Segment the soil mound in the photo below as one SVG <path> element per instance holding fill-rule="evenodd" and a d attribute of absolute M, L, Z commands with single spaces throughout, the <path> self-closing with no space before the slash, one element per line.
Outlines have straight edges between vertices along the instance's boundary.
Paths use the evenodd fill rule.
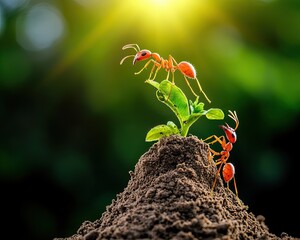
<path fill-rule="evenodd" d="M 269 232 L 262 216 L 254 216 L 243 203 L 239 203 L 235 194 L 224 186 L 221 178 L 218 179 L 213 194 L 211 194 L 211 187 L 215 177 L 217 169 L 213 161 L 208 162 L 208 145 L 193 136 L 189 137 L 173 136 L 159 140 L 139 160 L 135 167 L 134 172 L 130 172 L 131 178 L 123 192 L 119 194 L 98 220 L 91 222 L 86 220 L 72 237 L 55 239 L 73 240 L 120 239 L 248 239 L 295 239 L 284 233 L 279 237 Z"/>

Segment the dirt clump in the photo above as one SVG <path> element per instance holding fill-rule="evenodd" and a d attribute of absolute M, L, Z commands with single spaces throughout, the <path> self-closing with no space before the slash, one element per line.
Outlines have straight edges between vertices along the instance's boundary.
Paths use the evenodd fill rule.
<path fill-rule="evenodd" d="M 217 169 L 213 161 L 208 161 L 208 145 L 193 136 L 187 137 L 174 136 L 163 138 L 152 146 L 138 161 L 133 172 L 130 172 L 131 178 L 123 192 L 119 193 L 99 219 L 93 222 L 89 221 L 83 222 L 75 235 L 65 238 L 55 238 L 55 240 L 85 240 L 108 239 L 191 239 L 287 239 L 296 239 L 284 233 L 279 237 L 274 234 L 270 233 L 263 216 L 256 216 L 248 210 L 248 206 L 244 205 L 242 201 L 239 202 L 235 194 L 224 186 L 220 177 L 212 195 L 211 188 L 216 175 Z"/>

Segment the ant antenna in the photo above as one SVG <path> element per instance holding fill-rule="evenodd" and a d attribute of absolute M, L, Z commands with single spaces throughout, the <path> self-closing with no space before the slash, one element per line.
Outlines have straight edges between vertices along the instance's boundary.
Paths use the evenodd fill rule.
<path fill-rule="evenodd" d="M 236 125 L 234 130 L 236 130 L 237 129 L 239 125 L 239 121 L 235 110 L 233 113 L 231 110 L 228 110 L 229 113 L 228 116 L 235 121 Z"/>
<path fill-rule="evenodd" d="M 124 46 L 123 45 L 122 50 L 124 50 L 129 48 L 133 48 L 136 52 L 140 52 L 140 49 L 138 45 L 136 44 L 128 44 Z M 122 65 L 124 61 L 124 60 L 130 57 L 135 57 L 135 55 L 129 55 L 127 56 L 122 59 L 121 58 L 120 65 Z"/>
<path fill-rule="evenodd" d="M 122 50 L 124 50 L 130 48 L 132 48 L 137 52 L 141 51 L 140 50 L 139 46 L 137 45 L 139 44 L 128 44 L 124 46 L 123 45 Z"/>

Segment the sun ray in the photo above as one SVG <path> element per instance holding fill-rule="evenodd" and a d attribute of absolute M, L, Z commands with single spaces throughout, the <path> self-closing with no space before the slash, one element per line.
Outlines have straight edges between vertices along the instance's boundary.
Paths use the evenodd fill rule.
<path fill-rule="evenodd" d="M 178 0 L 145 0 L 141 1 L 133 0 L 129 0 L 120 2 L 111 6 L 109 10 L 106 14 L 96 26 L 75 45 L 68 50 L 64 56 L 47 74 L 43 82 L 47 82 L 56 78 L 62 74 L 67 69 L 98 41 L 101 41 L 101 36 L 108 34 L 111 29 L 119 29 L 117 33 L 125 38 L 125 34 L 123 30 L 130 22 L 130 29 L 134 32 L 142 33 L 142 38 L 146 42 L 151 42 L 158 46 L 156 47 L 164 49 L 164 48 L 174 44 L 181 43 L 187 46 L 192 46 L 192 38 L 189 34 L 192 30 L 193 24 L 190 20 L 193 20 L 192 15 L 196 13 L 192 10 L 199 10 L 200 7 L 205 13 L 206 1 L 200 4 L 199 1 L 189 0 L 184 1 Z M 143 47 L 144 43 L 138 43 Z M 136 36 L 137 41 L 141 38 Z M 128 35 L 126 38 L 133 36 Z"/>
<path fill-rule="evenodd" d="M 121 12 L 124 10 L 122 5 L 120 4 L 110 11 L 105 18 L 105 21 L 102 21 L 97 24 L 94 29 L 93 29 L 73 48 L 68 51 L 65 55 L 48 73 L 45 78 L 43 82 L 47 82 L 54 79 L 64 72 L 68 68 L 98 40 L 102 38 L 100 37 L 110 30 L 110 27 L 115 24 L 118 20 L 118 16 L 120 16 Z"/>

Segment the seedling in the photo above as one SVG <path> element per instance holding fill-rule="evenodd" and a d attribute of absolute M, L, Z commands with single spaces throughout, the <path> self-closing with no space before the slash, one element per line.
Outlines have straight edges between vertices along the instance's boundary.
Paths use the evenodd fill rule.
<path fill-rule="evenodd" d="M 201 116 L 205 115 L 208 119 L 213 120 L 219 120 L 224 119 L 224 114 L 222 110 L 217 108 L 211 108 L 207 110 L 204 109 L 204 103 L 198 101 L 198 96 L 194 102 L 188 100 L 186 96 L 181 89 L 168 80 L 164 80 L 160 83 L 152 80 L 146 80 L 146 83 L 148 83 L 157 89 L 156 94 L 158 100 L 162 102 L 170 108 L 175 114 L 178 119 L 180 124 L 180 128 L 177 127 L 176 124 L 170 121 L 167 124 L 159 125 L 153 128 L 148 132 L 146 137 L 146 141 L 154 141 L 160 139 L 161 137 L 165 137 L 169 136 L 173 134 L 179 134 L 185 137 L 188 133 L 189 129 Z"/>
<path fill-rule="evenodd" d="M 217 178 L 223 166 L 222 176 L 227 185 L 228 189 L 229 187 L 229 183 L 233 178 L 236 196 L 238 197 L 238 192 L 234 175 L 235 175 L 235 169 L 233 164 L 231 163 L 227 163 L 227 159 L 228 161 L 230 154 L 231 149 L 232 151 L 233 145 L 237 139 L 236 131 L 239 125 L 239 121 L 237 115 L 235 111 L 233 112 L 229 110 L 229 114 L 228 115 L 230 118 L 234 120 L 236 125 L 234 129 L 232 128 L 226 123 L 225 124 L 220 126 L 223 130 L 226 136 L 226 140 L 224 134 L 218 138 L 215 134 L 205 139 L 204 141 L 206 141 L 213 138 L 213 139 L 215 139 L 207 144 L 211 145 L 217 142 L 222 146 L 222 150 L 221 152 L 217 152 L 210 148 L 209 149 L 210 152 L 209 159 L 213 158 L 216 156 L 220 156 L 219 158 L 215 160 L 215 165 L 220 165 L 217 172 L 215 179 L 212 186 L 212 192 L 216 184 Z M 227 138 L 228 142 L 226 142 Z"/>
<path fill-rule="evenodd" d="M 171 71 L 172 74 L 172 82 L 175 86 L 174 71 L 179 70 L 183 75 L 185 80 L 191 91 L 195 96 L 195 97 L 199 97 L 194 91 L 189 82 L 187 78 L 195 79 L 200 91 L 204 96 L 209 103 L 211 102 L 203 90 L 196 76 L 196 71 L 194 67 L 191 63 L 184 61 L 177 63 L 175 59 L 169 54 L 168 60 L 164 59 L 157 53 L 153 53 L 147 49 L 141 50 L 137 44 L 128 44 L 122 47 L 123 50 L 130 48 L 132 48 L 136 51 L 136 55 L 129 55 L 123 58 L 120 63 L 121 65 L 124 61 L 124 60 L 130 57 L 133 57 L 133 65 L 138 61 L 146 60 L 149 59 L 144 66 L 140 71 L 134 74 L 140 74 L 143 70 L 147 68 L 150 63 L 153 63 L 153 66 L 149 76 L 148 80 L 155 80 L 157 73 L 161 68 L 167 70 L 167 75 L 166 80 L 168 80 Z M 151 78 L 153 74 L 153 78 Z"/>
<path fill-rule="evenodd" d="M 128 44 L 122 47 L 123 50 L 130 48 L 135 50 L 137 54 L 125 56 L 120 62 L 121 65 L 128 58 L 133 57 L 133 65 L 136 61 L 140 61 L 149 59 L 141 70 L 134 74 L 140 74 L 143 70 L 147 68 L 149 64 L 153 63 L 152 69 L 148 78 L 145 82 L 156 88 L 156 96 L 158 100 L 168 106 L 175 114 L 179 122 L 180 126 L 179 129 L 174 122 L 168 120 L 167 124 L 162 124 L 154 127 L 146 134 L 146 141 L 156 141 L 163 137 L 167 137 L 174 134 L 178 134 L 186 137 L 190 128 L 200 117 L 204 115 L 211 120 L 220 120 L 224 119 L 224 114 L 222 110 L 218 108 L 211 108 L 207 110 L 204 109 L 204 103 L 199 101 L 199 97 L 192 88 L 187 78 L 195 79 L 200 91 L 209 103 L 211 102 L 203 91 L 197 78 L 195 69 L 193 65 L 185 61 L 183 61 L 178 64 L 170 54 L 168 60 L 163 59 L 158 53 L 152 53 L 148 49 L 141 50 L 137 44 Z M 232 128 L 226 123 L 220 126 L 225 133 L 225 136 L 219 136 L 213 135 L 202 141 L 206 141 L 213 139 L 209 144 L 209 161 L 216 156 L 220 157 L 214 161 L 216 165 L 219 165 L 211 190 L 213 193 L 217 179 L 222 169 L 223 178 L 227 185 L 228 190 L 229 188 L 229 183 L 233 178 L 234 184 L 235 192 L 239 202 L 238 194 L 235 177 L 235 169 L 233 164 L 227 162 L 234 144 L 237 139 L 236 131 L 239 125 L 239 121 L 236 112 L 229 111 L 228 115 L 236 124 L 234 129 Z M 181 89 L 175 85 L 174 73 L 178 69 L 182 74 L 189 88 L 196 98 L 194 102 L 188 99 Z M 167 75 L 166 79 L 160 82 L 154 81 L 158 72 L 161 68 L 167 70 Z M 217 142 L 220 144 L 223 149 L 219 152 L 212 150 L 210 146 Z M 172 81 L 168 81 L 170 73 L 172 73 Z"/>

